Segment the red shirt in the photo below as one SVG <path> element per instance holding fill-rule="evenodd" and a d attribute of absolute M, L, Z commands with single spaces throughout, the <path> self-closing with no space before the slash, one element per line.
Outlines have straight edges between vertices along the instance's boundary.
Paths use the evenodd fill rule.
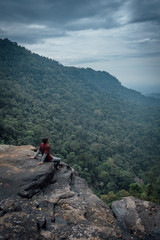
<path fill-rule="evenodd" d="M 41 150 L 42 156 L 45 152 L 47 155 L 45 159 L 45 161 L 51 161 L 53 158 L 50 153 L 50 146 L 46 143 L 47 144 L 41 143 L 39 148 L 40 152 Z"/>

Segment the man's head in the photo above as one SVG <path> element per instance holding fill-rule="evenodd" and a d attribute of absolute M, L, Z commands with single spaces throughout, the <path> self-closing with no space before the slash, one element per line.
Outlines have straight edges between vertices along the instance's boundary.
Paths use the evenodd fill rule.
<path fill-rule="evenodd" d="M 49 139 L 50 138 L 43 138 L 42 141 L 44 144 L 48 143 Z"/>

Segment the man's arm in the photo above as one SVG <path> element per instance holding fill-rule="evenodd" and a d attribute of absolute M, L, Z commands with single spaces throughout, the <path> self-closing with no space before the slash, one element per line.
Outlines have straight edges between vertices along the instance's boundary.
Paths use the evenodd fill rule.
<path fill-rule="evenodd" d="M 35 152 L 34 156 L 29 157 L 32 159 L 36 159 L 39 153 L 40 153 L 42 152 L 38 149 L 36 153 Z"/>
<path fill-rule="evenodd" d="M 38 149 L 34 156 L 35 160 L 40 152 L 41 153 L 42 152 Z"/>
<path fill-rule="evenodd" d="M 48 154 L 44 153 L 41 159 L 41 162 L 37 163 L 40 165 L 43 164 L 47 156 L 47 155 Z"/>

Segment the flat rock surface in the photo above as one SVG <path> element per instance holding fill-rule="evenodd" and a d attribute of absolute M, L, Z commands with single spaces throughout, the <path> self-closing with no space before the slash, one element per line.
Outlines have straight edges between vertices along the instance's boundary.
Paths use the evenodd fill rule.
<path fill-rule="evenodd" d="M 0 145 L 0 200 L 2 200 L 15 194 L 28 194 L 32 195 L 33 191 L 38 191 L 41 186 L 43 186 L 49 177 L 53 176 L 53 163 L 45 164 L 42 167 L 38 165 L 38 161 L 34 159 L 30 159 L 29 156 L 34 155 L 35 147 L 29 145 L 25 146 Z"/>

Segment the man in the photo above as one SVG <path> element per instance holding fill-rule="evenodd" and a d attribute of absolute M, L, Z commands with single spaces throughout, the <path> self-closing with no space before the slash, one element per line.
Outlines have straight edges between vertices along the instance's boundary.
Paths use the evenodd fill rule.
<path fill-rule="evenodd" d="M 36 159 L 39 153 L 43 154 L 42 155 L 41 161 L 38 164 L 40 165 L 44 163 L 45 162 L 50 162 L 50 161 L 55 163 L 54 165 L 57 170 L 61 160 L 61 158 L 57 158 L 57 157 L 51 155 L 50 153 L 49 138 L 43 138 L 39 148 L 33 157 L 29 157 L 32 159 Z"/>

